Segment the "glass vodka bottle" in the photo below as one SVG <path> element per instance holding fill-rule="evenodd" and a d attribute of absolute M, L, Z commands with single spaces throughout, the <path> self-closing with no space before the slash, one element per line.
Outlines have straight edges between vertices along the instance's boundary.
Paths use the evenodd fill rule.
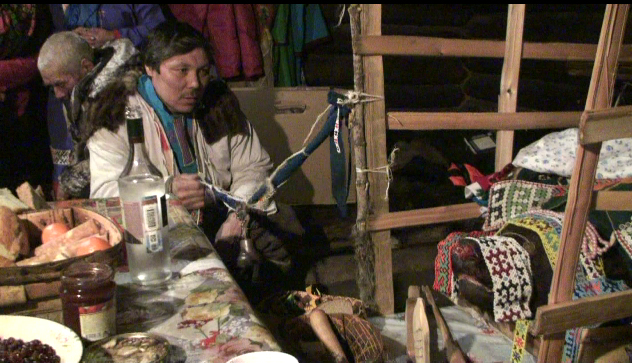
<path fill-rule="evenodd" d="M 171 278 L 171 261 L 169 252 L 167 207 L 166 203 L 165 182 L 159 170 L 152 164 L 147 155 L 144 145 L 144 133 L 141 113 L 139 108 L 128 106 L 125 111 L 130 150 L 127 163 L 118 180 L 119 191 L 125 229 L 125 245 L 130 276 L 133 282 L 145 285 L 159 284 Z"/>

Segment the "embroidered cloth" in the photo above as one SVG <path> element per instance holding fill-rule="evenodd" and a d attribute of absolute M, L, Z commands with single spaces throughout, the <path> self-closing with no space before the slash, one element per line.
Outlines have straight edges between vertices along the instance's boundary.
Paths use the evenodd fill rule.
<path fill-rule="evenodd" d="M 475 237 L 492 235 L 495 232 L 475 231 L 473 232 L 455 232 L 451 233 L 443 240 L 438 245 L 438 253 L 435 262 L 435 278 L 433 288 L 452 298 L 456 298 L 455 287 L 455 279 L 453 274 L 452 261 L 450 257 L 457 242 L 466 237 Z"/>
<path fill-rule="evenodd" d="M 492 288 L 494 295 L 494 320 L 501 322 L 512 322 L 533 316 L 529 307 L 532 290 L 532 274 L 529 256 L 525 249 L 517 242 L 513 238 L 501 236 L 489 236 L 487 237 L 479 237 L 474 239 L 479 245 L 492 279 Z"/>
<path fill-rule="evenodd" d="M 562 231 L 563 213 L 539 209 L 535 209 L 518 216 L 510 221 L 502 228 L 497 232 L 501 235 L 508 225 L 516 225 L 533 231 L 538 234 L 541 240 L 552 268 L 554 270 L 557 260 L 557 254 L 560 244 L 560 236 Z M 601 259 L 597 259 L 611 247 L 613 242 L 602 239 L 593 225 L 588 221 L 582 243 L 580 254 L 580 264 L 583 269 L 583 273 L 590 279 L 603 276 L 603 267 Z"/>
<path fill-rule="evenodd" d="M 486 231 L 499 229 L 510 219 L 530 210 L 535 208 L 539 208 L 552 197 L 566 194 L 566 187 L 555 185 L 542 184 L 524 181 L 508 180 L 493 184 L 490 190 L 488 205 L 488 214 L 483 225 L 482 229 Z"/>

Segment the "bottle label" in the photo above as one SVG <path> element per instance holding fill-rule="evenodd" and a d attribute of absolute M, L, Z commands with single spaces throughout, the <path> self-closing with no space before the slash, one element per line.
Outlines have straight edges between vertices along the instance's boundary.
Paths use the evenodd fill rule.
<path fill-rule="evenodd" d="M 141 206 L 140 202 L 123 202 L 123 210 L 125 233 L 125 237 L 126 243 L 137 244 L 142 244 L 143 238 L 142 218 L 141 211 Z"/>
<path fill-rule="evenodd" d="M 157 196 L 148 196 L 143 198 L 142 203 L 143 229 L 144 241 L 148 253 L 155 253 L 163 250 L 162 236 L 161 233 L 162 221 L 160 217 L 160 206 Z"/>
<path fill-rule="evenodd" d="M 126 234 L 126 239 L 128 243 L 145 245 L 147 253 L 155 253 L 163 251 L 164 247 L 163 241 L 162 230 L 167 209 L 162 207 L 167 205 L 161 202 L 162 199 L 154 195 L 143 197 L 140 202 L 124 202 L 124 215 Z"/>
<path fill-rule="evenodd" d="M 116 310 L 114 300 L 114 298 L 104 303 L 93 305 L 79 307 L 79 316 L 81 336 L 87 340 L 91 341 L 95 341 L 115 335 L 116 331 Z"/>
<path fill-rule="evenodd" d="M 159 205 L 156 196 L 148 196 L 143 198 L 142 202 L 142 206 L 143 226 L 144 232 L 151 232 L 156 230 L 160 228 L 158 221 L 158 211 Z"/>

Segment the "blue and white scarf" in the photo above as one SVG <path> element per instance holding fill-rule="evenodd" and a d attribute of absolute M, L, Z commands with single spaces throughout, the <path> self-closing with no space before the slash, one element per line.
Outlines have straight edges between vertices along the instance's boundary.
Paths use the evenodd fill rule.
<path fill-rule="evenodd" d="M 153 85 L 151 78 L 144 74 L 139 80 L 137 88 L 144 100 L 150 104 L 158 116 L 164 128 L 171 147 L 175 154 L 178 166 L 181 173 L 195 174 L 199 170 L 187 135 L 186 130 L 192 130 L 193 122 L 191 117 L 178 116 L 174 117 L 165 107 L 164 104 L 157 94 Z"/>

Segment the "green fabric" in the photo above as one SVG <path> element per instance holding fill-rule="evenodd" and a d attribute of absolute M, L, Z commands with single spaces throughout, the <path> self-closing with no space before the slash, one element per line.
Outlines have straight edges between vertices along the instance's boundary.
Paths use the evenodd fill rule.
<path fill-rule="evenodd" d="M 275 86 L 282 87 L 296 85 L 295 72 L 294 68 L 295 64 L 293 48 L 289 15 L 290 13 L 290 4 L 279 4 L 275 18 L 275 22 L 271 32 L 274 40 L 273 54 L 274 64 Z"/>
<path fill-rule="evenodd" d="M 278 4 L 274 25 L 271 32 L 274 41 L 273 54 L 274 64 L 275 86 L 280 87 L 291 87 L 305 84 L 303 73 L 303 52 L 309 44 L 329 37 L 329 32 L 319 4 Z"/>

